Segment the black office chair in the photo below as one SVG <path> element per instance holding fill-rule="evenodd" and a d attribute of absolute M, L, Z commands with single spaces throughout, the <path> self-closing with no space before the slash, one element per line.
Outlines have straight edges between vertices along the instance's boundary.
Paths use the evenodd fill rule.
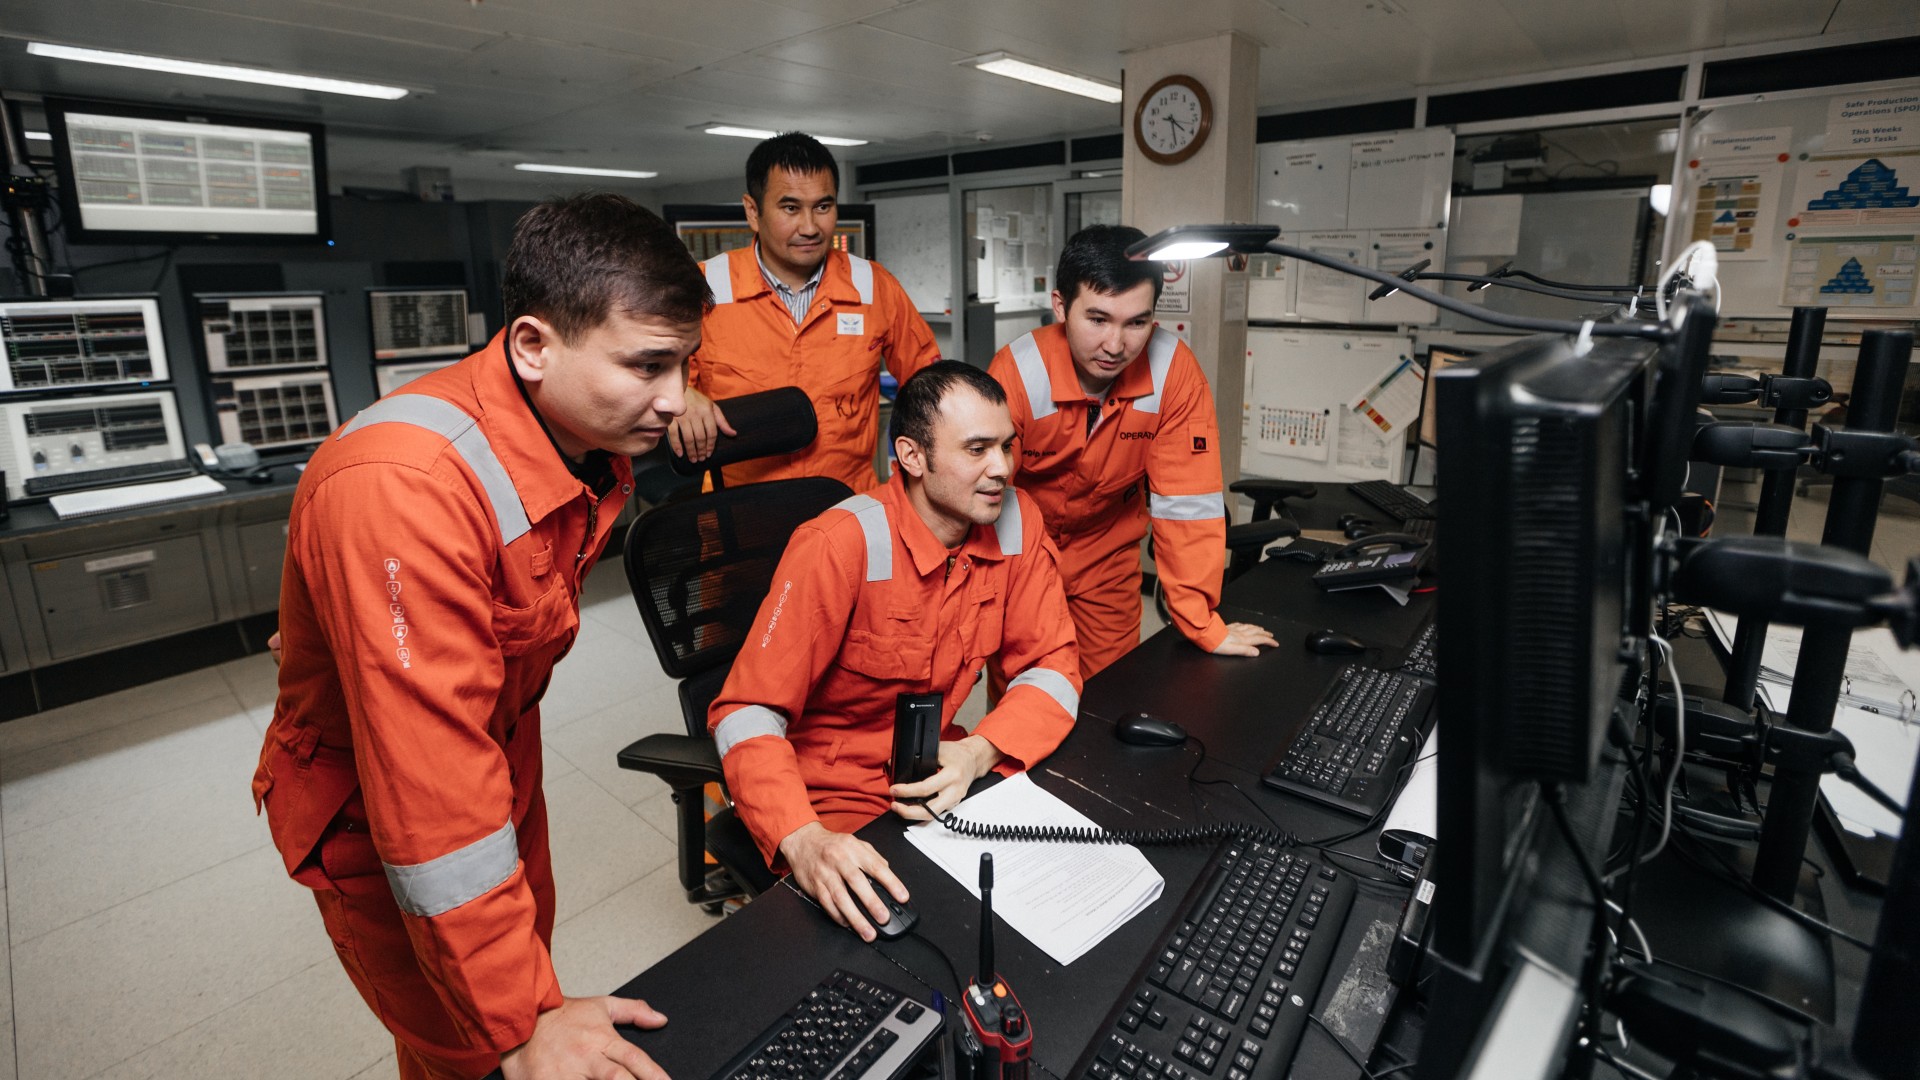
<path fill-rule="evenodd" d="M 632 590 L 663 671 L 680 681 L 678 691 L 686 735 L 648 735 L 618 752 L 621 767 L 655 775 L 668 784 L 677 808 L 679 877 L 689 901 L 717 914 L 728 899 L 759 894 L 776 880 L 730 806 L 706 817 L 705 785 L 724 783 L 720 763 L 706 724 L 707 713 L 751 627 L 793 530 L 852 494 L 840 480 L 814 477 L 771 481 L 686 496 L 646 511 L 632 523 L 625 544 L 625 565 Z M 723 438 L 712 459 L 698 467 L 717 472 L 720 466 L 765 455 L 794 452 L 812 442 L 817 422 L 808 396 L 792 387 L 722 402 L 740 436 Z M 710 868 L 704 858 L 710 852 L 719 868 Z"/>
<path fill-rule="evenodd" d="M 1233 482 L 1228 489 L 1230 493 L 1250 496 L 1255 506 L 1248 521 L 1227 526 L 1226 534 L 1227 561 L 1222 584 L 1232 581 L 1257 565 L 1266 546 L 1281 539 L 1299 536 L 1299 524 L 1284 515 L 1285 499 L 1311 499 L 1317 496 L 1317 488 L 1314 484 L 1281 480 L 1252 478 Z M 1166 606 L 1163 587 L 1157 575 L 1154 590 L 1155 606 L 1163 621 L 1172 622 Z M 1151 536 L 1148 550 L 1151 557 Z"/>

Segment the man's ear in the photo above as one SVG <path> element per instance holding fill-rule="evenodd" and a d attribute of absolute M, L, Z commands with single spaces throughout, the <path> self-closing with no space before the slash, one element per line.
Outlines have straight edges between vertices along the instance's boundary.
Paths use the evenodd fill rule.
<path fill-rule="evenodd" d="M 757 234 L 758 226 L 759 209 L 751 194 L 743 194 L 741 200 L 750 230 Z"/>
<path fill-rule="evenodd" d="M 894 439 L 894 451 L 897 462 L 906 473 L 916 479 L 923 478 L 927 470 L 927 460 L 922 447 L 910 437 L 903 435 Z"/>
<path fill-rule="evenodd" d="M 524 315 L 515 319 L 508 329 L 506 336 L 507 347 L 515 369 L 524 382 L 533 383 L 541 381 L 550 362 L 552 349 L 559 341 L 559 336 L 552 326 L 538 316 Z"/>
<path fill-rule="evenodd" d="M 1068 306 L 1060 291 L 1056 289 L 1051 293 L 1051 302 L 1056 323 L 1066 323 Z"/>

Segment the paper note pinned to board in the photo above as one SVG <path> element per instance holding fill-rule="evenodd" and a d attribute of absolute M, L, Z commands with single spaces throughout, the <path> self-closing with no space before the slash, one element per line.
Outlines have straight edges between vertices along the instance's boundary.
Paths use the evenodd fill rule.
<path fill-rule="evenodd" d="M 1417 418 L 1424 391 L 1426 373 L 1409 357 L 1401 357 L 1381 378 L 1365 389 L 1348 404 L 1352 413 L 1385 437 L 1410 425 Z"/>

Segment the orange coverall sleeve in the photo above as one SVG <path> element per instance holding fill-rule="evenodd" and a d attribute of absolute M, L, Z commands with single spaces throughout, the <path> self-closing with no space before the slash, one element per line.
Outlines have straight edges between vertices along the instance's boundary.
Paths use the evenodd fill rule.
<path fill-rule="evenodd" d="M 942 359 L 933 332 L 919 312 L 910 297 L 892 274 L 876 263 L 874 269 L 876 296 L 887 312 L 889 345 L 885 357 L 886 368 L 901 384 L 923 368 Z"/>
<path fill-rule="evenodd" d="M 493 631 L 491 578 L 500 536 L 463 475 L 444 459 L 430 472 L 385 462 L 346 468 L 320 483 L 289 538 L 289 557 L 300 559 L 322 637 L 338 664 L 373 845 L 386 869 L 420 966 L 471 1045 L 505 1051 L 528 1040 L 538 1014 L 562 1003 L 551 959 L 536 930 L 536 904 L 514 841 L 512 783 L 504 752 L 488 729 L 505 674 L 501 649 Z M 402 880 L 419 884 L 420 892 L 403 895 Z M 469 885 L 466 892 L 446 893 L 448 883 Z"/>
<path fill-rule="evenodd" d="M 1027 399 L 1025 388 L 1009 347 L 1003 347 L 993 356 L 988 369 L 989 375 L 998 382 L 1006 396 L 1011 418 L 1016 429 L 1016 438 L 1023 437 L 1027 423 L 1032 414 L 1032 408 Z M 1019 481 L 1017 473 L 1013 480 L 1016 485 Z"/>
<path fill-rule="evenodd" d="M 791 743 L 784 737 L 788 724 L 803 714 L 811 692 L 840 651 L 864 573 L 865 549 L 857 526 L 851 535 L 860 546 L 837 545 L 827 528 L 812 522 L 800 526 L 789 542 L 752 630 L 708 714 L 708 726 L 722 755 L 723 770 L 736 811 L 770 866 L 775 862 L 780 842 L 795 830 L 817 820 Z"/>
<path fill-rule="evenodd" d="M 975 729 L 1006 757 L 997 769 L 1005 775 L 1024 770 L 1048 756 L 1070 732 L 1075 722 L 1083 683 L 1074 632 L 1058 567 L 1058 551 L 1046 534 L 1039 506 L 1022 493 L 1021 504 L 1025 554 L 1015 558 L 1006 603 L 1000 653 L 1002 668 L 1010 677 L 1007 691 Z"/>
<path fill-rule="evenodd" d="M 1226 638 L 1225 622 L 1216 614 L 1225 566 L 1225 510 L 1223 477 L 1219 451 L 1219 427 L 1211 391 L 1194 358 L 1184 344 L 1179 347 L 1164 398 L 1162 421 L 1146 460 L 1154 559 L 1174 625 L 1196 646 L 1210 652 Z"/>

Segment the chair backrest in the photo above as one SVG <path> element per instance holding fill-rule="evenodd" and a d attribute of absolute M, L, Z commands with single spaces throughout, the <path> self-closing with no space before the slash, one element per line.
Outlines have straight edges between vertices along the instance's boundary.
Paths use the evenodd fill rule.
<path fill-rule="evenodd" d="M 852 491 L 836 478 L 806 477 L 744 485 L 653 508 L 634 520 L 625 542 L 625 564 L 630 586 L 663 670 L 680 680 L 728 664 L 741 646 L 768 591 L 777 565 L 795 528 L 850 496 Z"/>
<path fill-rule="evenodd" d="M 793 386 L 786 386 L 725 399 L 718 402 L 729 422 L 740 434 L 735 436 L 720 435 L 710 457 L 698 463 L 689 462 L 678 454 L 669 452 L 670 467 L 681 476 L 694 477 L 710 472 L 717 474 L 720 467 L 761 457 L 794 453 L 811 445 L 817 434 L 817 417 L 811 400 L 803 389 Z"/>

